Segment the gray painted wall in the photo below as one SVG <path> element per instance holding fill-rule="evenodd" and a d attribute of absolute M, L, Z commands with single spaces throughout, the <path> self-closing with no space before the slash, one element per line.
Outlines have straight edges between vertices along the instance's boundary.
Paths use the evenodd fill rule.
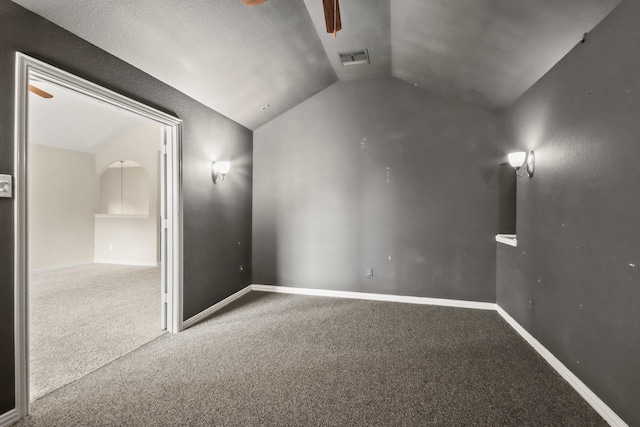
<path fill-rule="evenodd" d="M 504 114 L 506 149 L 535 149 L 536 169 L 533 179 L 518 179 L 517 248 L 498 245 L 497 302 L 577 375 L 630 425 L 640 425 L 640 231 L 640 128 L 640 31 L 640 0 L 626 0 L 615 10 L 542 79 Z"/>
<path fill-rule="evenodd" d="M 493 114 L 421 89 L 393 77 L 338 82 L 254 132 L 253 233 L 253 282 L 264 284 L 495 302 L 495 240 L 499 219 L 497 154 L 495 137 L 497 117 Z M 374 268 L 374 278 L 365 279 L 366 268 Z"/>
<path fill-rule="evenodd" d="M 14 53 L 20 51 L 160 109 L 174 114 L 184 120 L 183 139 L 184 229 L 184 317 L 188 318 L 207 308 L 250 283 L 252 134 L 249 130 L 222 116 L 190 98 L 49 22 L 7 0 L 0 0 L 0 173 L 14 173 L 13 129 L 14 111 Z M 13 299 L 13 214 L 14 200 L 0 199 L 0 415 L 14 407 Z M 223 184 L 214 186 L 210 178 L 210 161 L 217 158 L 231 159 L 232 170 Z"/>
<path fill-rule="evenodd" d="M 490 301 L 496 300 L 631 425 L 640 424 L 640 358 L 640 281 L 639 170 L 634 167 L 640 152 L 640 64 L 639 1 L 627 0 L 502 117 L 504 145 L 496 150 L 496 116 L 390 78 L 339 82 L 261 128 L 255 133 L 253 276 L 250 269 L 252 168 L 251 132 L 132 67 L 8 1 L 0 0 L 0 173 L 13 173 L 13 54 L 19 50 L 184 118 L 185 252 L 185 319 L 251 282 L 371 292 Z M 0 414 L 13 407 L 13 201 L 0 199 Z M 518 179 L 517 249 L 498 244 L 497 260 L 493 235 L 502 229 L 509 192 L 495 166 L 507 150 L 536 149 L 538 163 L 534 179 Z M 209 179 L 209 161 L 214 158 L 232 159 L 232 170 L 224 184 L 213 186 Z M 364 279 L 364 269 L 374 267 L 374 279 Z"/>

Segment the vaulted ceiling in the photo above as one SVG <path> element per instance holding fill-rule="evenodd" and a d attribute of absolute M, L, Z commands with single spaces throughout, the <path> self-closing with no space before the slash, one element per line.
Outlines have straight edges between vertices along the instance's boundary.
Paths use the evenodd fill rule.
<path fill-rule="evenodd" d="M 572 48 L 622 0 L 344 0 L 340 1 L 343 29 L 336 37 L 325 33 L 322 0 L 270 0 L 258 6 L 246 8 L 240 0 L 190 0 L 186 2 L 171 0 L 12 0 L 179 90 L 250 129 L 255 129 L 339 80 L 392 75 L 422 87 L 497 112 L 509 106 Z M 368 49 L 371 64 L 346 67 L 341 66 L 338 52 Z"/>

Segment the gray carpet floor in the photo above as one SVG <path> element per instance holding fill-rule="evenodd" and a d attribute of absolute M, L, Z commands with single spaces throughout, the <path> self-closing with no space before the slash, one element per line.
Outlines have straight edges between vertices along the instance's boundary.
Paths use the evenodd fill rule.
<path fill-rule="evenodd" d="M 29 287 L 31 308 L 30 339 L 31 399 L 36 399 L 87 374 L 165 333 L 160 328 L 160 269 L 156 267 L 140 267 L 94 264 L 61 270 L 32 274 Z"/>
<path fill-rule="evenodd" d="M 606 426 L 597 413 L 523 340 L 495 312 L 453 308 L 252 292 L 203 322 L 179 334 L 163 336 L 35 402 L 31 416 L 19 425 L 23 426 L 367 426 L 375 425 L 412 426 L 434 425 L 443 426 Z"/>

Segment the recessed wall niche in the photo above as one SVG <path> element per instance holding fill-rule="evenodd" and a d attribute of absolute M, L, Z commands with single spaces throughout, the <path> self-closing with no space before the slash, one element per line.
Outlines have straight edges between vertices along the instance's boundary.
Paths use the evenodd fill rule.
<path fill-rule="evenodd" d="M 100 207 L 99 211 L 101 214 L 116 215 L 123 215 L 148 216 L 150 199 L 149 192 L 149 175 L 145 169 L 135 161 L 127 160 L 122 160 L 113 163 L 101 174 L 100 181 Z"/>
<path fill-rule="evenodd" d="M 498 170 L 499 199 L 499 209 L 498 234 L 516 234 L 517 204 L 517 186 L 516 175 L 512 167 L 508 164 L 501 164 Z"/>

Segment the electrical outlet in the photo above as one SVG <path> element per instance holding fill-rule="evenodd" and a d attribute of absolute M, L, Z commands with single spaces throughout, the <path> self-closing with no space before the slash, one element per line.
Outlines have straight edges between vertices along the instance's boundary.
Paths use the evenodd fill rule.
<path fill-rule="evenodd" d="M 373 278 L 373 268 L 368 268 L 370 269 L 366 269 L 365 274 L 366 274 L 366 278 L 369 279 Z"/>
<path fill-rule="evenodd" d="M 0 175 L 0 197 L 5 198 L 11 198 L 12 196 L 12 176 L 10 175 Z"/>
<path fill-rule="evenodd" d="M 529 306 L 530 312 L 533 312 L 534 310 L 534 302 L 531 298 L 531 300 L 529 300 Z"/>

